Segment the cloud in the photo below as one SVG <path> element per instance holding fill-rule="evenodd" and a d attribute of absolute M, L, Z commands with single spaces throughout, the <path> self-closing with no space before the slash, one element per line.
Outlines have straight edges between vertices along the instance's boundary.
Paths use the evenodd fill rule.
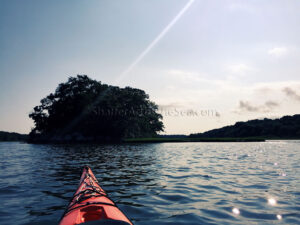
<path fill-rule="evenodd" d="M 244 73 L 252 70 L 253 69 L 245 64 L 241 63 L 240 64 L 236 64 L 230 65 L 228 67 L 229 71 L 236 74 L 240 74 L 243 75 Z"/>
<path fill-rule="evenodd" d="M 256 11 L 254 7 L 248 4 L 245 4 L 245 2 L 243 3 L 239 3 L 235 2 L 237 3 L 233 3 L 229 5 L 228 4 L 228 9 L 233 12 L 238 11 L 246 12 L 251 13 L 255 12 Z"/>
<path fill-rule="evenodd" d="M 241 82 L 241 79 L 231 79 L 228 76 L 221 80 L 219 75 L 209 77 L 206 73 L 191 71 L 171 69 L 167 70 L 164 70 L 163 73 L 168 80 L 168 85 L 171 85 L 172 89 L 167 87 L 161 90 L 161 96 L 155 101 L 159 104 L 166 105 L 175 102 L 186 108 L 193 104 L 193 107 L 215 109 L 222 112 L 223 119 L 226 112 L 244 113 L 245 116 L 248 113 L 274 113 L 282 115 L 288 113 L 300 111 L 300 105 L 295 104 L 291 101 L 286 101 L 286 95 L 283 91 L 284 88 L 288 87 L 294 90 L 299 90 L 300 86 L 300 81 L 295 80 L 270 82 L 259 82 L 255 83 Z M 300 92 L 297 92 L 298 94 L 300 97 Z M 240 107 L 239 102 L 242 102 Z"/>
<path fill-rule="evenodd" d="M 282 92 L 286 92 L 285 89 L 287 89 L 298 90 L 300 87 L 300 81 L 295 80 L 293 81 L 288 81 L 272 82 L 256 83 L 255 85 L 251 87 L 254 91 L 263 95 L 268 94 L 276 94 L 274 93 L 282 94 Z"/>
<path fill-rule="evenodd" d="M 167 70 L 165 74 L 170 78 L 177 79 L 175 80 L 180 82 L 180 86 L 179 87 L 182 87 L 182 84 L 185 83 L 190 85 L 193 84 L 197 84 L 197 85 L 201 84 L 203 89 L 208 88 L 221 89 L 225 89 L 230 86 L 232 81 L 228 79 L 227 78 L 222 80 L 213 78 L 204 73 L 193 72 L 189 71 L 180 70 L 174 69 L 170 69 L 172 70 Z M 177 89 L 178 91 L 178 87 L 173 89 Z M 186 88 L 183 89 L 187 90 Z"/>
<path fill-rule="evenodd" d="M 240 101 L 239 104 L 239 109 L 243 111 L 255 112 L 259 111 L 259 107 L 258 107 L 251 105 L 252 104 L 246 101 Z"/>
<path fill-rule="evenodd" d="M 171 102 L 173 103 L 164 104 L 160 104 L 158 105 L 159 109 L 167 109 L 180 108 L 184 106 L 180 103 L 178 102 Z"/>
<path fill-rule="evenodd" d="M 283 47 L 275 47 L 271 49 L 269 49 L 268 54 L 276 57 L 280 57 L 286 55 L 287 53 L 287 48 Z"/>
<path fill-rule="evenodd" d="M 279 106 L 279 103 L 278 103 L 274 101 L 266 101 L 265 104 L 265 106 L 269 108 L 273 108 Z"/>
<path fill-rule="evenodd" d="M 298 95 L 296 91 L 289 87 L 285 87 L 283 90 L 283 91 L 286 95 L 287 96 L 292 98 L 298 101 L 300 101 L 300 97 L 299 93 Z"/>
<path fill-rule="evenodd" d="M 193 82 L 198 81 L 196 82 L 206 81 L 207 83 L 207 79 L 205 79 L 201 78 L 199 73 L 186 71 L 173 69 L 174 70 L 170 70 L 166 72 L 170 75 L 171 75 L 176 78 L 180 79 L 184 81 L 191 81 Z"/>
<path fill-rule="evenodd" d="M 275 108 L 279 106 L 279 103 L 278 103 L 274 101 L 270 101 L 270 100 L 265 102 L 264 104 L 260 105 L 255 105 L 247 101 L 242 101 L 242 99 L 239 103 L 239 106 L 237 111 L 236 111 L 237 113 L 248 112 L 264 112 L 264 113 L 273 111 L 274 109 Z"/>

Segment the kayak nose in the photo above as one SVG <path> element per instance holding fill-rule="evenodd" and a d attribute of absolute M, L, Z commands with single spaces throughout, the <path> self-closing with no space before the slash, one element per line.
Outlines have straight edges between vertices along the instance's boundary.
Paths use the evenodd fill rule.
<path fill-rule="evenodd" d="M 89 170 L 91 168 L 89 166 L 85 165 L 83 168 L 83 170 Z"/>
<path fill-rule="evenodd" d="M 84 224 L 90 225 L 94 224 L 117 225 L 132 225 L 132 223 L 121 211 L 114 202 L 110 199 L 106 193 L 100 186 L 97 180 L 89 166 L 84 166 L 79 185 L 60 222 L 60 225 L 69 225 Z"/>
<path fill-rule="evenodd" d="M 80 212 L 83 224 L 85 222 L 97 220 L 106 219 L 107 217 L 107 216 L 102 206 L 91 206 L 84 208 L 80 210 Z"/>

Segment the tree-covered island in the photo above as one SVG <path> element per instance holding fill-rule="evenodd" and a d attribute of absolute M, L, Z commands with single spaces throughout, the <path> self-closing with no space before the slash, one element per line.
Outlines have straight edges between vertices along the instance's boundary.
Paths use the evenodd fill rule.
<path fill-rule="evenodd" d="M 40 101 L 40 105 L 34 107 L 33 111 L 28 116 L 33 119 L 35 125 L 29 135 L 5 132 L 0 132 L 0 141 L 28 141 L 34 143 L 55 143 L 100 142 L 152 143 L 163 142 L 220 142 L 263 141 L 267 139 L 300 139 L 300 115 L 286 116 L 276 119 L 261 119 L 238 122 L 233 125 L 211 130 L 206 132 L 187 135 L 159 135 L 159 131 L 163 131 L 164 127 L 161 114 L 158 113 L 158 106 L 153 102 L 149 100 L 149 96 L 142 90 L 129 87 L 122 88 L 115 86 L 108 85 L 92 79 L 85 75 L 78 75 L 75 77 L 71 77 L 64 83 L 59 84 L 55 91 Z"/>
<path fill-rule="evenodd" d="M 115 86 L 108 85 L 92 79 L 85 75 L 78 75 L 75 77 L 70 77 L 67 82 L 59 84 L 55 91 L 40 101 L 41 104 L 35 107 L 28 117 L 33 119 L 35 126 L 29 134 L 29 141 L 34 142 L 57 142 L 61 143 L 70 142 L 118 142 L 125 138 L 151 137 L 155 137 L 159 131 L 163 131 L 162 116 L 157 112 L 158 106 L 153 102 L 149 100 L 149 96 L 142 90 L 129 87 L 122 88 Z"/>

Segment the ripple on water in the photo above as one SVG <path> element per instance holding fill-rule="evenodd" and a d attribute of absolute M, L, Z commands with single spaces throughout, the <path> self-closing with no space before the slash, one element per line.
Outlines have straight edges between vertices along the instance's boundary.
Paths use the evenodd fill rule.
<path fill-rule="evenodd" d="M 15 224 L 15 220 L 22 224 L 56 224 L 63 212 L 78 183 L 82 167 L 87 164 L 91 166 L 100 183 L 109 195 L 135 224 L 140 225 L 156 224 L 160 225 L 167 224 L 272 224 L 276 221 L 285 224 L 300 224 L 300 191 L 299 171 L 300 142 L 287 142 L 283 144 L 271 142 L 261 143 L 174 143 L 127 145 L 78 145 L 74 146 L 34 145 L 11 143 L 0 143 L 0 195 L 1 199 L 0 212 L 0 224 Z M 276 204 L 269 204 L 268 198 L 276 198 Z"/>

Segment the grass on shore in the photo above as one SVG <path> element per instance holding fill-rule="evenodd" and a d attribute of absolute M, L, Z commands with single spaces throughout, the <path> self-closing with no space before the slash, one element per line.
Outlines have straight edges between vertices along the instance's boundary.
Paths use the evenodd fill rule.
<path fill-rule="evenodd" d="M 152 143 L 171 142 L 263 142 L 266 140 L 263 138 L 251 138 L 253 137 L 245 138 L 162 138 L 159 137 L 155 138 L 137 138 L 125 139 L 124 142 L 127 143 Z"/>

